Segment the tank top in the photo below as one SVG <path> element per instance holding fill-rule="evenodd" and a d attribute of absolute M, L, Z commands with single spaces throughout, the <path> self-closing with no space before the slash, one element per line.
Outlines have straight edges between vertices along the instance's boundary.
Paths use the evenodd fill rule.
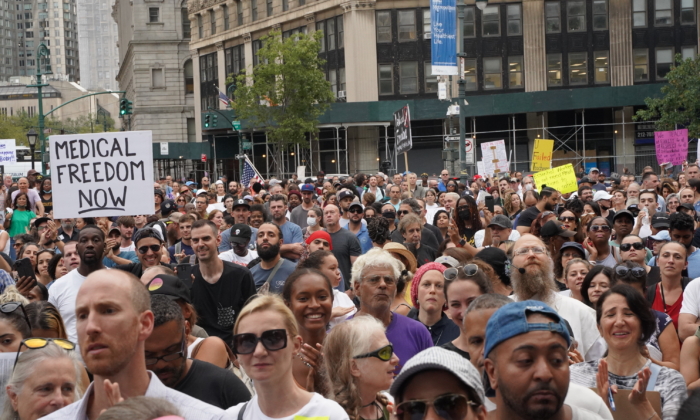
<path fill-rule="evenodd" d="M 204 338 L 199 337 L 195 339 L 195 340 L 192 344 L 188 346 L 187 351 L 187 357 L 188 359 L 192 358 L 192 353 L 204 339 Z"/>
<path fill-rule="evenodd" d="M 38 194 L 40 195 L 41 202 L 44 208 L 45 213 L 47 213 L 47 214 L 51 211 L 53 207 L 53 203 L 52 196 L 47 200 L 44 199 L 44 195 L 42 193 Z"/>

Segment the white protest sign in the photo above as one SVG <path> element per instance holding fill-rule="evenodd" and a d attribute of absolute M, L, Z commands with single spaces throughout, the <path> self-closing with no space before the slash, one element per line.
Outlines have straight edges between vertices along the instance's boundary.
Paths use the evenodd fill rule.
<path fill-rule="evenodd" d="M 478 161 L 477 164 L 477 173 L 480 175 L 484 176 L 486 175 L 485 172 L 484 165 L 483 161 Z"/>
<path fill-rule="evenodd" d="M 0 164 L 7 163 L 16 163 L 16 144 L 15 139 L 2 139 L 0 142 Z"/>
<path fill-rule="evenodd" d="M 153 192 L 154 188 L 152 138 L 152 131 L 93 133 L 51 136 L 50 149 L 54 213 L 54 218 L 101 217 L 154 214 Z"/>
<path fill-rule="evenodd" d="M 504 140 L 497 140 L 499 141 L 486 142 L 481 144 L 482 152 L 482 159 L 484 163 L 484 167 L 486 174 L 490 175 L 494 174 L 498 176 L 502 173 L 509 171 L 508 157 L 507 156 Z"/>

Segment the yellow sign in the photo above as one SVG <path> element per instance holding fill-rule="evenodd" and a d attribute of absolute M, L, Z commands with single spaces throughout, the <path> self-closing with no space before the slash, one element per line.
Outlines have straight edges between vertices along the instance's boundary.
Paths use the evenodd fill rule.
<path fill-rule="evenodd" d="M 554 143 L 554 140 L 542 139 L 535 139 L 531 167 L 531 171 L 536 172 L 542 171 L 550 169 Z"/>
<path fill-rule="evenodd" d="M 563 194 L 573 192 L 578 190 L 578 184 L 572 164 L 568 164 L 551 169 L 549 169 L 533 174 L 536 186 L 540 189 L 546 186 L 554 189 Z"/>

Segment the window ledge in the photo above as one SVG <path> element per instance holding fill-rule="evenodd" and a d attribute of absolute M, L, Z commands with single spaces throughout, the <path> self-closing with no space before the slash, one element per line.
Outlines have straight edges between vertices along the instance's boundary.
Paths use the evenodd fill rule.
<path fill-rule="evenodd" d="M 151 87 L 150 90 L 151 91 L 165 90 L 168 88 L 164 87 Z"/>
<path fill-rule="evenodd" d="M 147 26 L 164 26 L 164 22 L 147 22 Z"/>

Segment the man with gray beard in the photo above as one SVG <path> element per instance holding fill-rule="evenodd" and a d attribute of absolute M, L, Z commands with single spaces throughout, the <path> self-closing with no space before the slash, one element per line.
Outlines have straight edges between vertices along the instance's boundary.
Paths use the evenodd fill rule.
<path fill-rule="evenodd" d="M 58 230 L 57 239 L 65 243 L 71 241 L 77 241 L 79 230 L 75 228 L 76 220 L 71 218 L 67 218 L 65 219 L 61 219 L 61 226 Z"/>
<path fill-rule="evenodd" d="M 584 357 L 586 361 L 594 360 L 603 357 L 606 347 L 597 328 L 595 311 L 578 300 L 559 294 L 554 278 L 553 269 L 553 262 L 543 242 L 535 236 L 530 234 L 525 234 L 514 244 L 510 275 L 514 293 L 513 297 L 516 301 L 533 300 L 538 300 L 546 303 L 556 310 L 570 325 L 575 339 L 578 343 L 577 349 Z"/>

